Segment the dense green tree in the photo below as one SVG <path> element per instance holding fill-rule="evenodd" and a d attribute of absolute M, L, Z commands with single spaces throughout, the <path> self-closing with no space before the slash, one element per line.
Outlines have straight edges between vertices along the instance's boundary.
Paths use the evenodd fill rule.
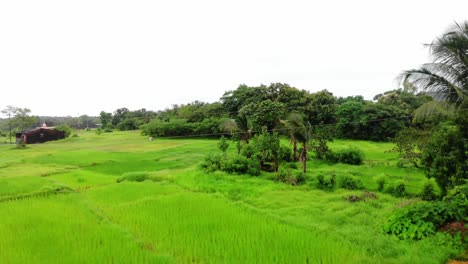
<path fill-rule="evenodd" d="M 277 172 L 279 167 L 279 163 L 281 155 L 280 139 L 278 133 L 272 133 L 268 132 L 266 127 L 263 127 L 261 133 L 258 133 L 253 139 L 252 145 L 255 152 L 255 157 L 259 160 L 261 168 L 265 170 L 268 170 L 267 162 L 273 162 L 273 171 Z"/>
<path fill-rule="evenodd" d="M 30 116 L 31 110 L 27 108 L 16 108 L 13 119 L 12 120 L 13 126 L 17 128 L 19 131 L 24 132 L 27 128 L 31 128 L 34 124 L 38 123 L 38 118 L 34 116 Z"/>
<path fill-rule="evenodd" d="M 285 112 L 285 108 L 283 104 L 278 102 L 268 99 L 257 103 L 251 103 L 245 106 L 239 111 L 239 115 L 245 116 L 251 120 L 253 129 L 258 131 L 264 126 L 270 131 L 279 125 L 280 120 L 283 116 Z"/>
<path fill-rule="evenodd" d="M 100 119 L 102 127 L 105 128 L 111 125 L 112 125 L 112 113 L 107 113 L 103 111 L 101 111 L 100 114 Z"/>
<path fill-rule="evenodd" d="M 113 113 L 111 122 L 113 126 L 117 126 L 120 122 L 127 118 L 128 115 L 130 111 L 126 108 L 125 107 L 117 109 L 114 113 Z"/>
<path fill-rule="evenodd" d="M 1 111 L 4 115 L 8 117 L 8 121 L 7 122 L 9 130 L 9 138 L 10 144 L 12 143 L 11 139 L 12 135 L 12 131 L 13 127 L 12 118 L 15 114 L 18 108 L 10 105 L 9 104 L 6 108 Z"/>
<path fill-rule="evenodd" d="M 428 144 L 424 149 L 422 157 L 422 163 L 428 177 L 434 177 L 442 192 L 443 197 L 447 192 L 447 190 L 457 185 L 463 184 L 468 178 L 468 146 L 467 141 L 463 138 L 462 133 L 458 127 L 454 126 L 444 126 L 433 134 Z"/>

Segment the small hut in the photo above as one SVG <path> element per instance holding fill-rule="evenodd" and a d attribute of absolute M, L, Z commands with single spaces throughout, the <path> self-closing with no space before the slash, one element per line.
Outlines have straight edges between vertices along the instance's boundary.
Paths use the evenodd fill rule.
<path fill-rule="evenodd" d="M 45 123 L 40 127 L 38 127 L 23 133 L 22 132 L 18 133 L 16 133 L 16 143 L 19 143 L 21 139 L 25 144 L 29 144 L 42 143 L 49 141 L 63 139 L 65 138 L 65 135 L 63 131 L 54 130 L 53 127 L 48 127 Z"/>

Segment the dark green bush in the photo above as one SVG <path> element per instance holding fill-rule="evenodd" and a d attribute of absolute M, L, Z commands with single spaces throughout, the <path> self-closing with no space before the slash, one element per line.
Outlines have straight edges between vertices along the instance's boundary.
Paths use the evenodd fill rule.
<path fill-rule="evenodd" d="M 65 137 L 69 137 L 70 136 L 72 132 L 72 128 L 69 126 L 65 124 L 57 126 L 54 129 L 58 131 L 60 131 L 64 132 Z"/>
<path fill-rule="evenodd" d="M 393 195 L 397 197 L 401 197 L 405 195 L 406 193 L 406 187 L 404 182 L 402 181 L 398 181 L 395 186 L 394 188 Z"/>
<path fill-rule="evenodd" d="M 390 218 L 388 222 L 384 227 L 384 232 L 395 235 L 401 239 L 421 239 L 435 233 L 438 226 L 442 225 L 446 216 L 446 208 L 440 203 L 431 203 L 423 202 L 425 203 L 420 203 L 407 207 L 401 209 L 395 212 Z"/>
<path fill-rule="evenodd" d="M 239 155 L 227 156 L 220 154 L 211 154 L 206 156 L 204 161 L 201 165 L 202 169 L 208 172 L 220 171 L 224 171 L 231 174 L 249 174 L 255 176 L 260 175 L 260 166 L 258 161 L 244 157 Z"/>
<path fill-rule="evenodd" d="M 351 148 L 339 150 L 335 152 L 329 151 L 323 156 L 326 160 L 334 163 L 339 162 L 347 164 L 355 165 L 359 165 L 363 163 L 364 158 L 364 154 L 363 153 L 360 149 L 353 147 Z"/>
<path fill-rule="evenodd" d="M 345 189 L 352 190 L 363 189 L 364 187 L 364 186 L 361 180 L 348 175 L 346 175 L 342 177 L 341 182 L 341 187 Z"/>
<path fill-rule="evenodd" d="M 359 165 L 363 163 L 364 158 L 364 154 L 363 153 L 360 149 L 356 148 L 348 148 L 350 149 L 345 149 L 337 151 L 335 155 L 339 156 L 338 157 L 338 161 L 342 163 L 355 165 Z"/>
<path fill-rule="evenodd" d="M 336 182 L 336 176 L 334 175 L 322 176 L 324 175 L 320 174 L 317 176 L 318 184 L 318 188 L 326 190 L 332 190 L 335 188 Z"/>
<path fill-rule="evenodd" d="M 377 177 L 376 183 L 377 181 L 377 185 L 378 187 L 377 186 L 378 191 L 382 192 L 384 189 L 385 188 L 385 184 L 386 182 L 384 177 L 379 177 L 378 179 Z"/>
<path fill-rule="evenodd" d="M 456 187 L 448 193 L 447 197 L 444 197 L 443 202 L 446 203 L 449 209 L 451 218 L 456 221 L 461 221 L 468 222 L 468 184 L 464 184 Z"/>
<path fill-rule="evenodd" d="M 246 158 L 246 157 L 238 155 L 232 155 L 234 156 L 229 156 L 225 159 L 222 160 L 221 166 L 221 170 L 232 174 L 249 174 L 255 176 L 261 175 L 260 174 L 260 164 L 254 160 Z"/>
<path fill-rule="evenodd" d="M 448 194 L 442 201 L 432 202 L 422 202 L 405 207 L 397 211 L 390 217 L 388 222 L 384 227 L 384 232 L 395 235 L 402 239 L 421 239 L 433 234 L 443 225 L 452 222 L 463 222 L 468 221 L 468 184 L 457 187 Z"/>
<path fill-rule="evenodd" d="M 210 154 L 206 156 L 205 155 L 205 160 L 202 162 L 201 167 L 204 171 L 209 172 L 213 172 L 219 170 L 221 170 L 221 165 L 223 162 L 224 156 L 221 154 L 218 153 L 214 154 Z"/>
<path fill-rule="evenodd" d="M 420 195 L 422 200 L 428 201 L 432 201 L 437 199 L 437 194 L 436 196 L 434 185 L 432 182 L 428 181 L 424 184 L 424 185 L 423 189 Z"/>
<path fill-rule="evenodd" d="M 148 172 L 127 172 L 129 173 L 124 173 L 121 177 L 117 179 L 117 182 L 128 181 L 140 182 L 144 181 L 149 178 Z"/>
<path fill-rule="evenodd" d="M 252 158 L 255 154 L 255 150 L 253 146 L 250 144 L 246 144 L 242 149 L 241 154 L 246 157 L 248 158 Z"/>
<path fill-rule="evenodd" d="M 280 161 L 289 162 L 293 161 L 293 159 L 292 150 L 288 147 L 284 146 L 280 146 L 279 153 L 279 159 Z"/>
<path fill-rule="evenodd" d="M 305 183 L 306 179 L 305 174 L 300 171 L 288 169 L 289 168 L 281 168 L 278 172 L 276 176 L 276 180 L 282 182 L 289 183 L 292 185 L 300 185 Z"/>
<path fill-rule="evenodd" d="M 297 163 L 288 163 L 282 166 L 284 167 L 294 169 L 298 169 L 299 167 Z"/>

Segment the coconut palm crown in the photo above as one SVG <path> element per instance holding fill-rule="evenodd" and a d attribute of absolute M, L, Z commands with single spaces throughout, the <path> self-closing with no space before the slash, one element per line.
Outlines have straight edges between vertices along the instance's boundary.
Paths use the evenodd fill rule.
<path fill-rule="evenodd" d="M 460 109 L 462 105 L 467 105 L 468 91 L 468 20 L 460 24 L 455 22 L 443 35 L 437 38 L 430 44 L 426 44 L 430 49 L 433 62 L 424 64 L 420 69 L 409 70 L 402 73 L 399 77 L 405 88 L 411 87 L 413 89 L 425 92 L 434 98 L 434 101 L 422 106 L 416 114 L 425 115 L 435 111 L 442 112 L 452 112 L 457 109 Z"/>

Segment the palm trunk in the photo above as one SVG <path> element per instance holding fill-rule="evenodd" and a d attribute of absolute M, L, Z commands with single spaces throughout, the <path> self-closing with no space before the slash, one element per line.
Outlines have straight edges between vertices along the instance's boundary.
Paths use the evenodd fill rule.
<path fill-rule="evenodd" d="M 301 155 L 301 159 L 303 167 L 303 173 L 306 173 L 307 165 L 307 145 L 305 144 L 303 144 L 303 149 Z"/>
<path fill-rule="evenodd" d="M 297 142 L 294 138 L 293 143 L 293 161 L 296 162 L 298 161 L 297 154 Z"/>

